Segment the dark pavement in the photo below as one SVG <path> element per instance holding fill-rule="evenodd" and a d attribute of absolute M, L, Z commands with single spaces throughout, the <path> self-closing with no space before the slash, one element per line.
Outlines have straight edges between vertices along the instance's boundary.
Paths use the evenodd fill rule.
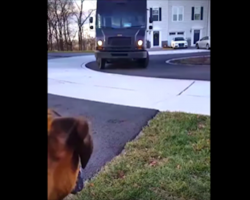
<path fill-rule="evenodd" d="M 162 78 L 185 79 L 200 80 L 205 80 L 210 81 L 210 66 L 194 66 L 180 65 L 176 65 L 166 64 L 166 60 L 174 58 L 178 58 L 192 56 L 206 55 L 210 55 L 210 52 L 202 52 L 200 53 L 192 53 L 180 54 L 158 55 L 150 55 L 150 61 L 149 65 L 147 69 L 143 69 L 135 64 L 131 63 L 108 64 L 106 69 L 102 70 L 103 72 L 128 75 L 137 76 L 151 77 Z M 87 68 L 95 70 L 100 71 L 97 66 L 95 62 L 91 62 L 86 65 Z"/>
<path fill-rule="evenodd" d="M 117 155 L 123 150 L 125 144 L 136 137 L 144 126 L 147 125 L 148 120 L 152 119 L 156 115 L 158 111 L 156 110 L 138 108 L 132 107 L 101 103 L 91 101 L 75 99 L 53 95 L 48 94 L 48 108 L 52 108 L 64 116 L 84 116 L 90 120 L 92 129 L 94 141 L 94 152 L 85 170 L 85 180 L 92 177 L 105 163 L 109 161 Z"/>

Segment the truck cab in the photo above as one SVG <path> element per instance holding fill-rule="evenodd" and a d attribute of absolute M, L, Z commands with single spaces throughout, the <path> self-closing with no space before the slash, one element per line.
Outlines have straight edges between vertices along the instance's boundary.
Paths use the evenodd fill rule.
<path fill-rule="evenodd" d="M 106 63 L 111 62 L 126 60 L 131 60 L 137 62 L 140 67 L 145 68 L 148 66 L 149 60 L 149 55 L 146 49 L 147 41 L 146 35 L 147 27 L 147 0 L 97 0 L 97 6 L 95 20 L 96 42 L 95 56 L 97 64 L 100 69 L 105 69 Z M 90 17 L 90 28 L 93 29 L 93 17 Z M 152 22 L 151 17 L 149 17 L 149 22 L 153 23 Z M 148 28 L 152 30 L 152 25 Z"/>

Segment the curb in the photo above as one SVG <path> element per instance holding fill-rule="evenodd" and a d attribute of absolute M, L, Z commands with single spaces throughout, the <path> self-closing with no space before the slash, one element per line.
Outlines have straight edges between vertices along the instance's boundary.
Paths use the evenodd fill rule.
<path fill-rule="evenodd" d="M 149 55 L 162 55 L 177 54 L 183 54 L 196 53 L 211 52 L 207 50 L 198 50 L 188 49 L 186 50 L 176 50 L 160 51 L 148 51 L 149 53 Z"/>
<path fill-rule="evenodd" d="M 184 64 L 174 63 L 171 61 L 180 60 L 191 58 L 207 57 L 210 57 L 210 55 L 205 55 L 203 56 L 192 56 L 177 58 L 175 58 L 167 60 L 166 63 L 172 65 L 185 65 L 190 66 L 194 66 L 196 65 L 188 64 Z M 198 65 L 201 66 L 210 66 L 208 65 Z"/>

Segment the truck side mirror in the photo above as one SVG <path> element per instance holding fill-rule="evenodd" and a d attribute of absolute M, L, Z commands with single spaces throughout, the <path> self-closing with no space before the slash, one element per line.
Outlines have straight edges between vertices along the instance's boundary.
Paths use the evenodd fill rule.
<path fill-rule="evenodd" d="M 151 31 L 153 28 L 153 26 L 150 25 L 149 28 Z"/>
<path fill-rule="evenodd" d="M 90 25 L 90 29 L 93 29 L 95 27 L 91 26 Z"/>
<path fill-rule="evenodd" d="M 149 17 L 149 23 L 152 23 L 153 22 L 152 17 Z"/>
<path fill-rule="evenodd" d="M 90 17 L 89 20 L 90 23 L 93 23 L 93 17 Z"/>

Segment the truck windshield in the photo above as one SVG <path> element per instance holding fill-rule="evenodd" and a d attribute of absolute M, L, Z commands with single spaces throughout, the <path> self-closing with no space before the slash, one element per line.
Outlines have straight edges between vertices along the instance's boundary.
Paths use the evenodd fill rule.
<path fill-rule="evenodd" d="M 145 5 L 144 7 L 143 0 L 139 1 L 130 1 L 126 3 L 118 3 L 110 1 L 104 1 L 98 0 L 97 3 L 96 24 L 96 28 L 145 28 L 146 26 L 146 12 L 147 14 L 146 6 L 146 2 Z"/>

